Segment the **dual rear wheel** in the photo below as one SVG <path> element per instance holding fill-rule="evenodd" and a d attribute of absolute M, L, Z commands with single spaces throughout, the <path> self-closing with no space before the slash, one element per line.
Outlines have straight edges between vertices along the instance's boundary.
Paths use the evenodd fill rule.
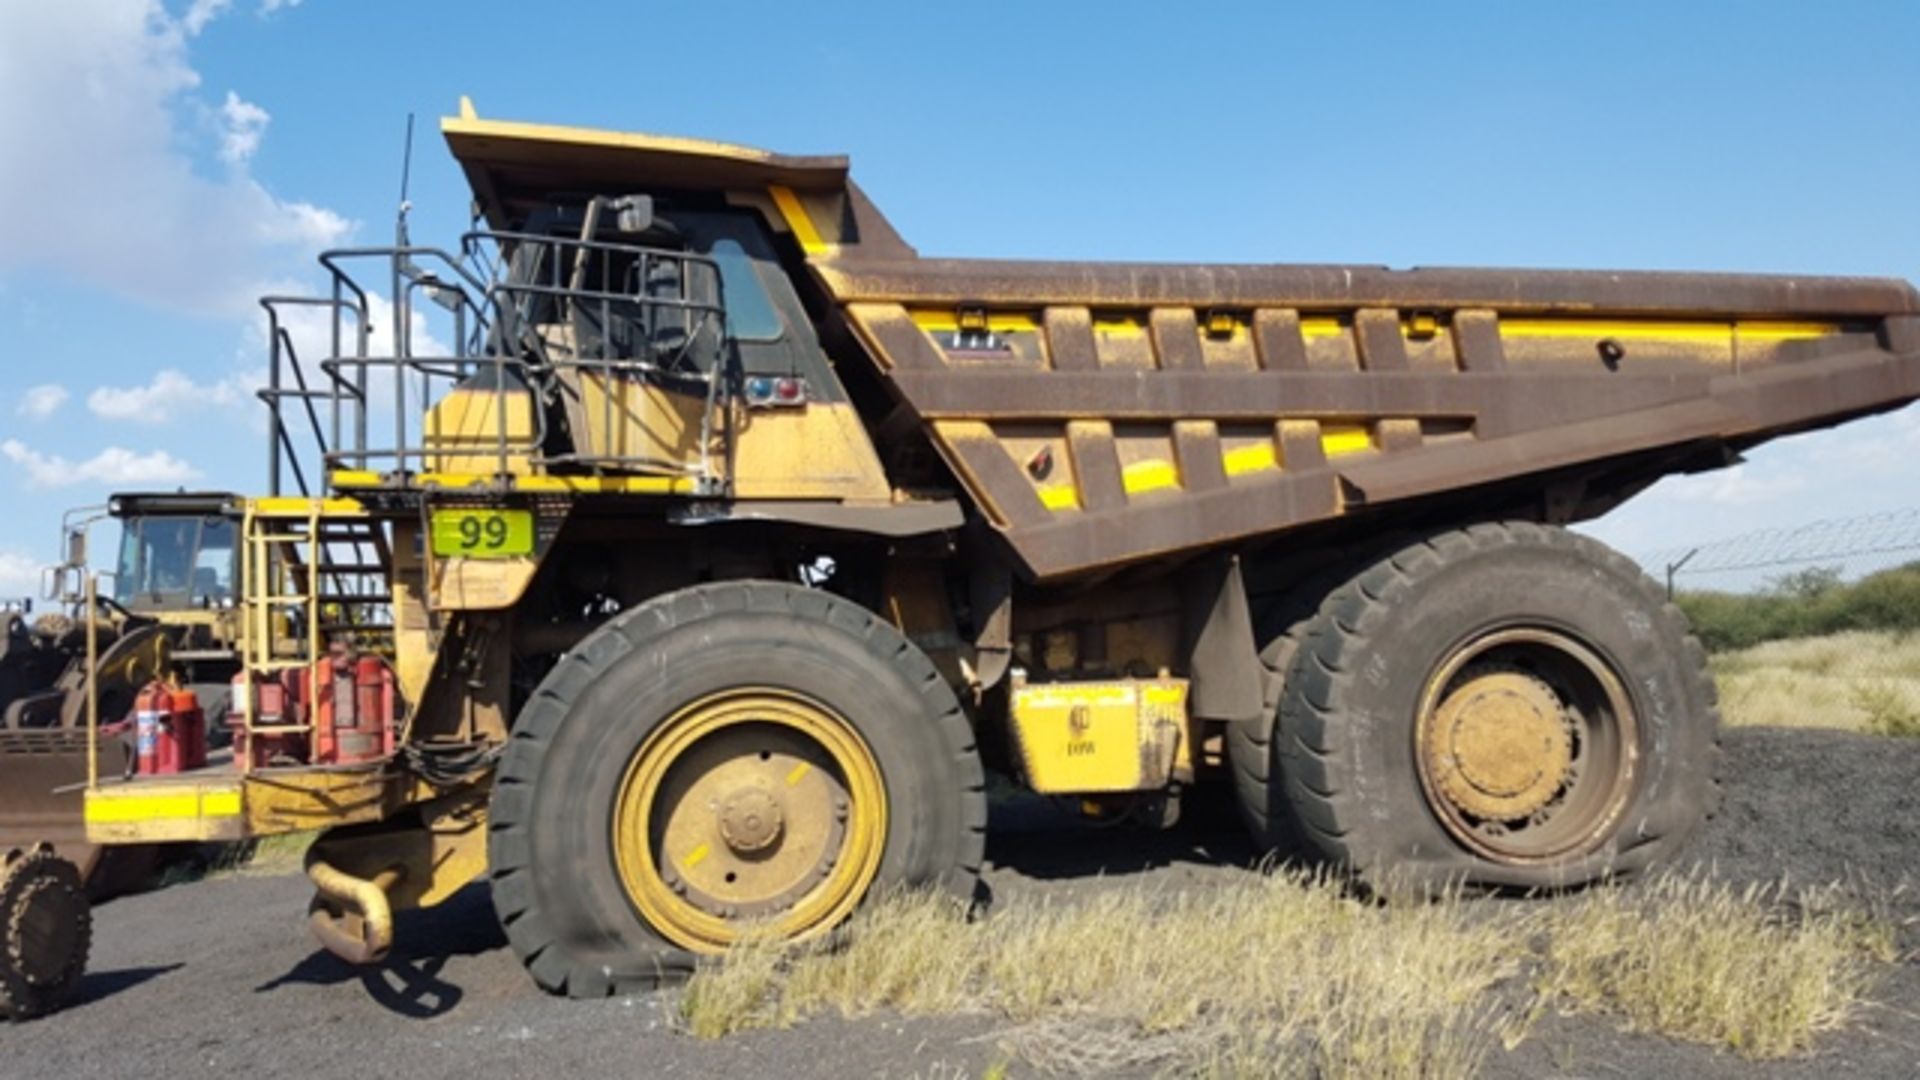
<path fill-rule="evenodd" d="M 1264 845 L 1349 866 L 1379 885 L 1557 888 L 1638 870 L 1676 850 L 1717 805 L 1719 761 L 1717 704 L 1702 649 L 1680 615 L 1636 565 L 1589 538 L 1532 523 L 1499 523 L 1442 533 L 1401 546 L 1344 580 L 1308 590 L 1276 626 L 1265 656 L 1280 694 L 1271 716 L 1230 733 L 1229 748 L 1244 817 Z"/>

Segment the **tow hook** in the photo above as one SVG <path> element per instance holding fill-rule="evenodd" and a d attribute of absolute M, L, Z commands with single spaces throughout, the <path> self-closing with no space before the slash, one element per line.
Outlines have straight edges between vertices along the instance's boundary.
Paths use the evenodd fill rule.
<path fill-rule="evenodd" d="M 317 890 L 309 909 L 309 927 L 322 946 L 349 964 L 372 965 L 384 959 L 392 945 L 394 925 L 388 893 L 404 874 L 398 865 L 381 871 L 370 879 L 357 877 L 340 870 L 321 859 L 307 865 L 307 874 Z"/>

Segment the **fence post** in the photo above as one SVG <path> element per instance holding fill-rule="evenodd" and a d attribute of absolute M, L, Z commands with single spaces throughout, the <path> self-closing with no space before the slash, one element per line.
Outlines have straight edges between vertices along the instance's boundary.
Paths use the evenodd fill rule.
<path fill-rule="evenodd" d="M 1675 594 L 1675 578 L 1678 571 L 1682 568 L 1699 553 L 1700 548 L 1696 547 L 1691 549 L 1678 560 L 1666 564 L 1665 573 L 1665 588 L 1667 601 L 1672 601 Z"/>

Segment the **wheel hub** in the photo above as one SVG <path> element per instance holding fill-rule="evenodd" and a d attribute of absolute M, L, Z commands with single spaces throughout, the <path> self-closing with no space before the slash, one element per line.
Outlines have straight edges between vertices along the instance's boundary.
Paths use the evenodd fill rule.
<path fill-rule="evenodd" d="M 695 951 L 717 952 L 733 940 L 742 921 L 767 920 L 779 933 L 802 936 L 835 924 L 849 913 L 877 872 L 886 819 L 884 789 L 871 753 L 843 717 L 812 700 L 769 688 L 742 689 L 699 701 L 671 719 L 637 751 L 622 785 L 614 821 L 615 854 L 623 882 L 643 919 L 675 943 Z"/>
<path fill-rule="evenodd" d="M 765 850 L 779 838 L 784 822 L 782 807 L 777 797 L 765 787 L 751 786 L 735 790 L 722 801 L 718 816 L 718 825 L 721 836 L 733 851 L 745 855 Z"/>
<path fill-rule="evenodd" d="M 1440 704 L 1427 731 L 1428 765 L 1442 795 L 1463 813 L 1485 820 L 1506 822 L 1524 819 L 1546 807 L 1568 781 L 1573 749 L 1564 707 L 1552 687 L 1536 676 L 1515 668 L 1489 665 L 1467 669 Z"/>

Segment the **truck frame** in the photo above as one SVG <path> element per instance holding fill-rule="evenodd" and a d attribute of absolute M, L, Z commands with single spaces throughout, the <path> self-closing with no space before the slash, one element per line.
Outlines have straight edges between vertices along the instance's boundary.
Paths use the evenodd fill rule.
<path fill-rule="evenodd" d="M 543 988 L 588 997 L 654 985 L 759 925 L 798 938 L 828 933 L 877 890 L 914 885 L 974 896 L 984 852 L 989 767 L 1099 815 L 1166 824 L 1195 788 L 1229 789 L 1262 847 L 1331 861 L 1368 881 L 1526 889 L 1577 885 L 1668 859 L 1715 807 L 1719 754 L 1714 689 L 1683 617 L 1634 563 L 1565 526 L 1600 514 L 1667 474 L 1723 467 L 1763 440 L 1901 406 L 1920 396 L 1920 294 L 1902 280 L 1747 275 L 1010 262 L 921 258 L 832 157 L 792 157 L 718 143 L 479 119 L 468 102 L 441 127 L 472 188 L 480 221 L 453 251 L 410 244 L 327 253 L 321 296 L 270 298 L 268 492 L 245 500 L 240 527 L 244 670 L 234 685 L 234 761 L 178 775 L 96 780 L 85 795 L 89 839 L 104 844 L 248 838 L 312 829 L 313 930 L 335 954 L 370 963 L 391 947 L 395 908 L 431 906 L 484 877 L 510 943 Z M 286 311 L 314 305 L 331 324 L 318 356 L 301 356 Z M 391 355 L 372 353 L 377 290 L 392 300 Z M 419 311 L 453 327 L 437 350 L 413 331 Z"/>

